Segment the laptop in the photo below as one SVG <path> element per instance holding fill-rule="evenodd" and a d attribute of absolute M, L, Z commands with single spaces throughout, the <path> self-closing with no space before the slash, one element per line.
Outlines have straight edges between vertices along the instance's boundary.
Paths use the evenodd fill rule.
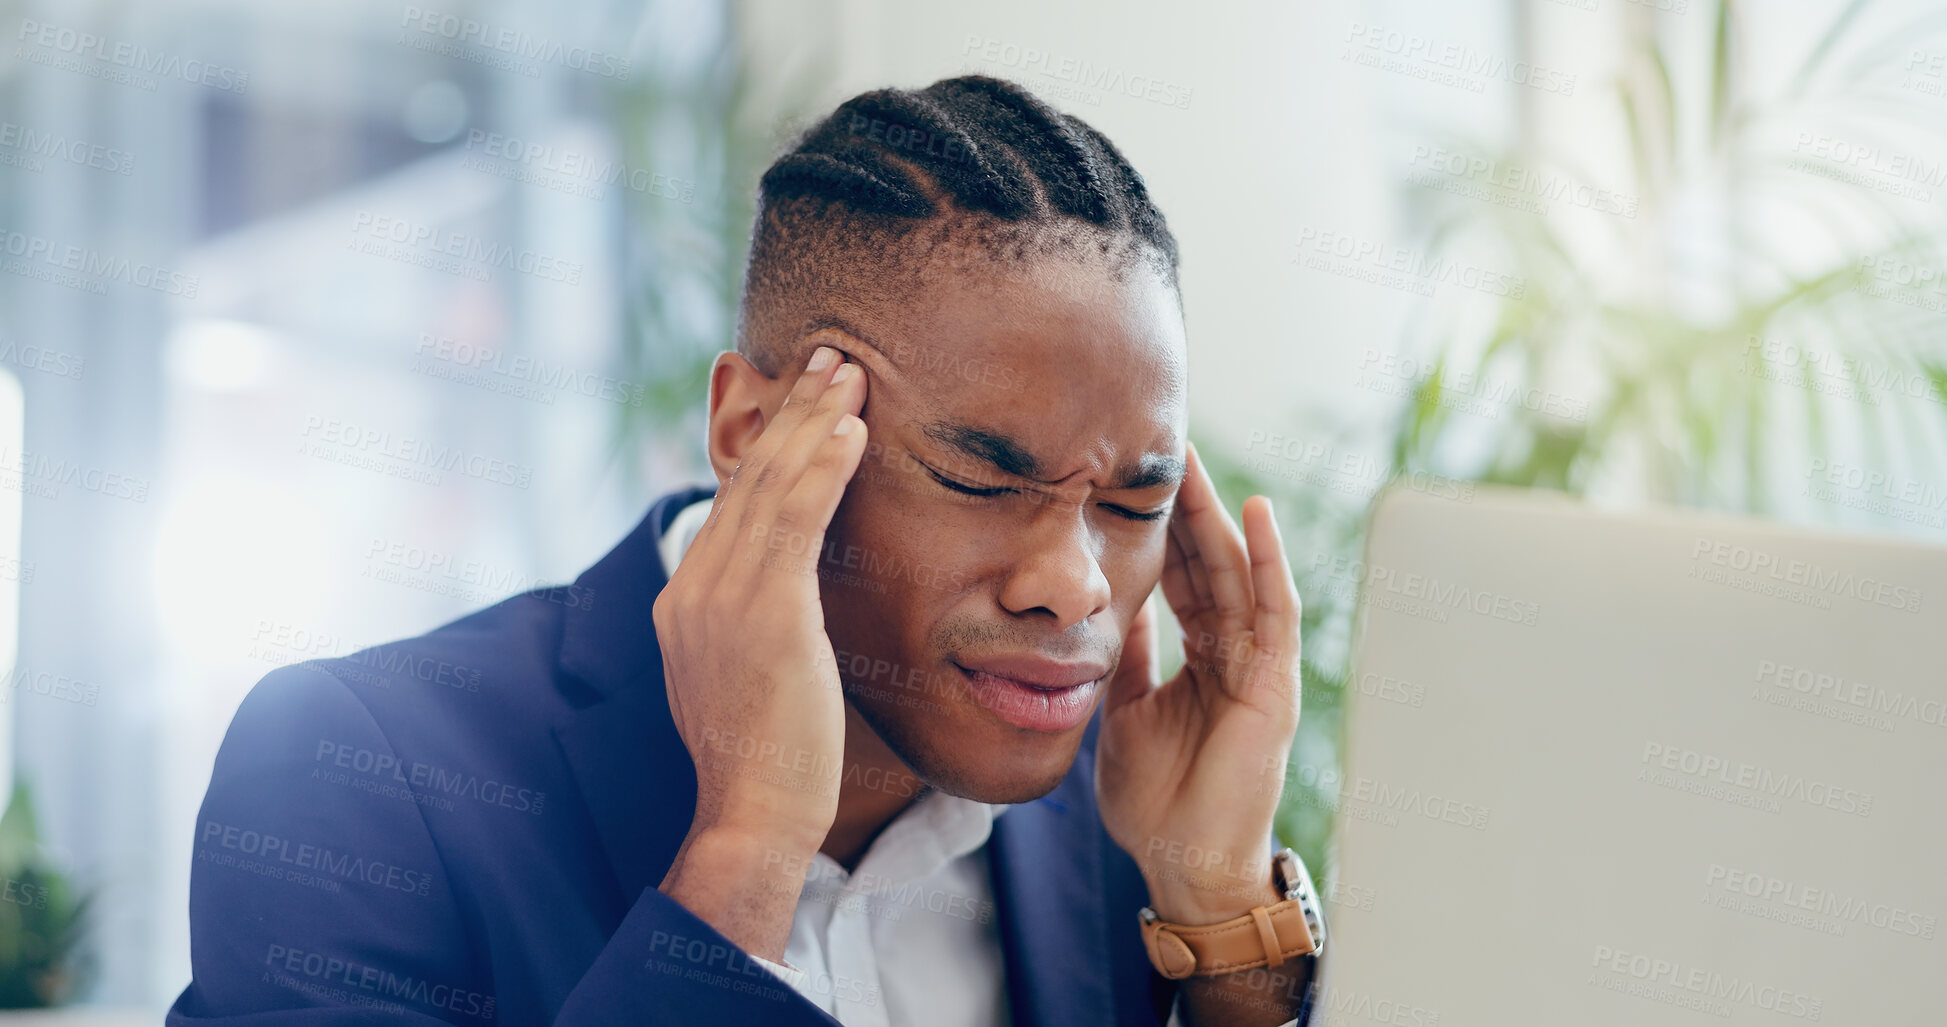
<path fill-rule="evenodd" d="M 1321 1024 L 1472 1025 L 1941 1024 L 1947 1016 L 1947 590 L 1947 549 L 1694 512 L 1603 513 L 1556 494 L 1486 489 L 1455 497 L 1400 489 L 1376 505 L 1364 558 L 1334 569 L 1358 594 L 1342 773 L 1322 771 L 1337 829 Z"/>

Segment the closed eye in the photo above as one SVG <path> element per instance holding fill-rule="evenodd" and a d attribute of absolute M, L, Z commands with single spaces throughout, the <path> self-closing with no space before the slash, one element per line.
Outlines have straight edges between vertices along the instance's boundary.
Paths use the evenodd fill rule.
<path fill-rule="evenodd" d="M 974 485 L 956 480 L 940 473 L 929 466 L 926 468 L 931 476 L 943 486 L 958 493 L 980 497 L 991 497 L 1018 491 L 1010 487 L 987 487 Z"/>
<path fill-rule="evenodd" d="M 942 486 L 957 493 L 980 498 L 990 498 L 1002 495 L 1018 493 L 1020 489 L 1004 486 L 981 486 L 954 479 L 922 462 L 921 466 Z M 1168 507 L 1151 511 L 1140 511 L 1114 504 L 1101 504 L 1107 509 L 1119 516 L 1132 521 L 1144 522 L 1158 520 L 1169 512 Z"/>
<path fill-rule="evenodd" d="M 1167 508 L 1151 511 L 1138 511 L 1112 504 L 1103 505 L 1120 516 L 1137 521 L 1153 521 L 1161 518 L 1168 512 Z"/>

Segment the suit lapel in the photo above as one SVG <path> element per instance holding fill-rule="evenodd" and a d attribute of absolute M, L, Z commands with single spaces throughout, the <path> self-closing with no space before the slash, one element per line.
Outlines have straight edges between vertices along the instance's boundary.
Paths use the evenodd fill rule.
<path fill-rule="evenodd" d="M 629 536 L 576 580 L 564 621 L 558 666 L 570 677 L 588 687 L 574 690 L 588 697 L 555 733 L 619 884 L 625 907 L 665 875 L 693 816 L 696 792 L 695 770 L 668 713 L 660 648 L 649 611 L 667 579 L 656 545 L 676 513 L 693 501 L 710 498 L 711 488 L 692 488 L 673 493 L 656 502 Z"/>
<path fill-rule="evenodd" d="M 648 710 L 635 694 L 620 696 L 580 710 L 571 721 L 554 730 L 617 879 L 625 907 L 647 888 L 658 885 L 672 862 L 693 817 L 696 791 L 695 771 L 669 719 L 659 674 L 654 693 L 660 709 Z"/>
<path fill-rule="evenodd" d="M 1115 1022 L 1108 954 L 1111 950 L 1103 899 L 1103 845 L 1108 844 L 1094 810 L 1091 751 L 1085 747 L 1061 785 L 1043 799 L 1009 808 L 995 822 L 990 855 L 1012 1018 L 1017 1027 L 1098 1027 Z"/>

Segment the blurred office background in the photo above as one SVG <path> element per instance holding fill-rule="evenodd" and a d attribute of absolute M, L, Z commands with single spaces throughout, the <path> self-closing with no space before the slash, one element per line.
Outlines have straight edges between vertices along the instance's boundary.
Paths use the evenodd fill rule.
<path fill-rule="evenodd" d="M 583 4 L 365 0 L 0 1 L 0 465 L 1 772 L 26 785 L 37 817 L 0 824 L 0 864 L 91 899 L 76 934 L 50 909 L 0 902 L 0 963 L 56 966 L 40 993 L 96 1007 L 159 1011 L 187 981 L 187 885 L 195 809 L 231 710 L 269 668 L 416 633 L 538 583 L 567 581 L 621 537 L 656 494 L 705 475 L 698 437 L 706 362 L 729 341 L 754 177 L 805 118 L 862 89 L 974 72 L 1017 78 L 1106 131 L 1145 175 L 1180 240 L 1192 347 L 1192 432 L 1235 503 L 1254 490 L 1278 499 L 1310 621 L 1301 765 L 1332 765 L 1350 605 L 1339 585 L 1372 493 L 1392 481 L 1464 501 L 1478 480 L 1568 489 L 1607 504 L 1680 503 L 1871 532 L 1947 540 L 1946 264 L 1938 242 L 1947 200 L 1947 29 L 1927 3 L 1574 0 L 1173 4 L 1085 1 L 915 5 L 886 0 L 613 0 Z M 1284 826 L 1329 880 L 1330 793 L 1288 795 Z"/>

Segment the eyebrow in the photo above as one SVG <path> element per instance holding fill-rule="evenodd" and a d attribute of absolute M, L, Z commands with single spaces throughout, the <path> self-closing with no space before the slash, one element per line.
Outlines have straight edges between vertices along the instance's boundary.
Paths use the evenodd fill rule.
<path fill-rule="evenodd" d="M 932 421 L 921 426 L 922 433 L 937 443 L 994 466 L 1006 474 L 1038 481 L 1045 481 L 1043 466 L 1022 444 L 1003 433 L 949 421 Z M 1133 490 L 1180 484 L 1185 475 L 1185 462 L 1177 457 L 1160 454 L 1144 454 L 1135 461 L 1118 468 L 1113 479 L 1106 487 L 1111 490 Z"/>

